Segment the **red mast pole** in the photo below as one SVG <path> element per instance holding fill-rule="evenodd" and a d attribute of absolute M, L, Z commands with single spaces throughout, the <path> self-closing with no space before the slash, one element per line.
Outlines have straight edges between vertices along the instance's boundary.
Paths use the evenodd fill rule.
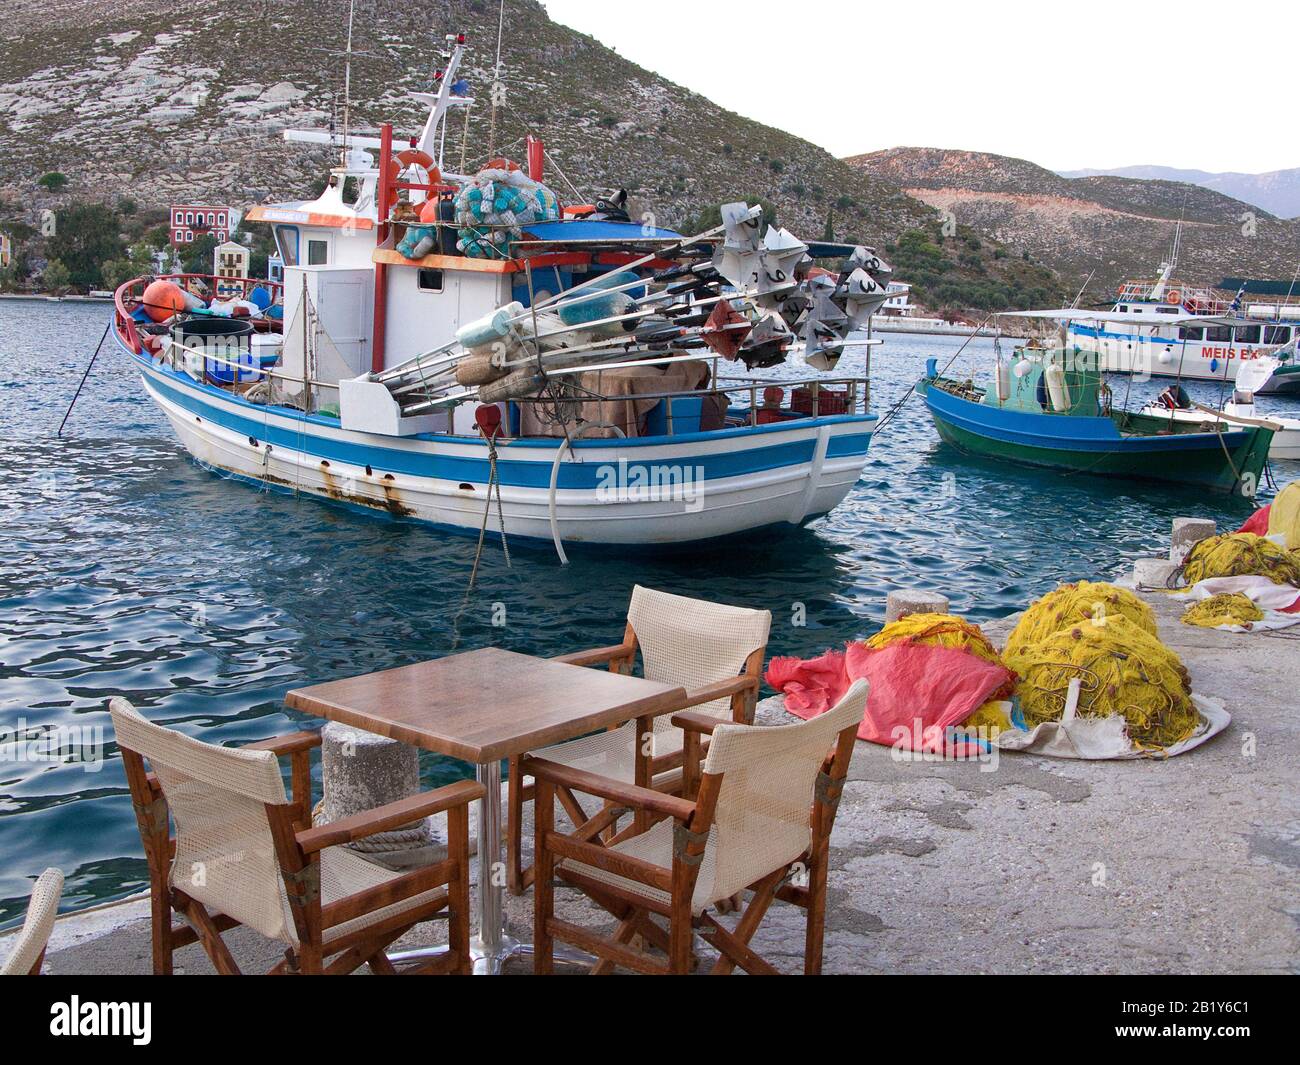
<path fill-rule="evenodd" d="M 392 146 L 392 125 L 386 122 L 381 128 L 378 166 L 379 172 L 377 208 L 377 226 L 376 247 L 381 249 L 388 240 L 391 228 L 388 221 L 392 207 L 392 178 L 391 174 Z M 385 366 L 387 264 L 380 262 L 374 262 L 375 273 L 372 342 L 372 372 L 381 373 Z"/>

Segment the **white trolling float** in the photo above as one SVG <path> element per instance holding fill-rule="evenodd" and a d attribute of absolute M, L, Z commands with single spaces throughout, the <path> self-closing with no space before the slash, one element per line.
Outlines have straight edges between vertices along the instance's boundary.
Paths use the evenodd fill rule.
<path fill-rule="evenodd" d="M 471 98 L 458 72 L 467 45 L 451 35 L 436 93 L 416 95 L 432 107 L 422 130 L 396 151 L 390 125 L 374 136 L 312 131 L 285 134 L 290 139 L 336 146 L 342 158 L 317 200 L 255 206 L 246 217 L 271 225 L 285 266 L 283 285 L 246 281 L 243 301 L 209 304 L 193 294 L 204 278 L 136 278 L 116 291 L 115 335 L 186 448 L 201 464 L 263 485 L 306 493 L 476 535 L 487 521 L 510 536 L 563 543 L 650 544 L 687 542 L 810 520 L 835 508 L 859 478 L 874 427 L 867 375 L 828 377 L 845 349 L 879 343 L 868 336 L 871 315 L 885 302 L 890 269 L 871 249 L 802 242 L 784 229 L 762 226 L 760 209 L 728 203 L 715 230 L 691 236 L 632 222 L 619 201 L 564 205 L 542 180 L 548 156 L 540 141 L 529 136 L 526 169 L 496 157 L 470 175 L 446 171 L 446 114 Z M 821 373 L 779 382 L 751 372 L 792 358 Z M 840 261 L 837 274 L 813 267 L 816 259 Z"/>

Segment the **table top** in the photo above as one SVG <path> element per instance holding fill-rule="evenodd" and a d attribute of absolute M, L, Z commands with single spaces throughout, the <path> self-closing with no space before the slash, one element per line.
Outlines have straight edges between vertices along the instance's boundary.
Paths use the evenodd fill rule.
<path fill-rule="evenodd" d="M 487 648 L 291 691 L 285 696 L 288 707 L 476 764 L 485 764 L 580 736 L 641 716 L 662 713 L 681 705 L 685 689 L 640 678 L 538 658 L 498 648 Z"/>

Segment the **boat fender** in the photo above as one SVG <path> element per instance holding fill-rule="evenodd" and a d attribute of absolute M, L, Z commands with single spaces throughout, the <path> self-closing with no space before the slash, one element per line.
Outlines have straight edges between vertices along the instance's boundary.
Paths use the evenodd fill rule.
<path fill-rule="evenodd" d="M 1159 363 L 1166 366 L 1171 364 L 1173 360 L 1172 350 L 1168 347 L 1165 347 L 1159 354 L 1157 358 Z"/>
<path fill-rule="evenodd" d="M 1071 406 L 1071 397 L 1064 370 L 1060 366 L 1053 363 L 1044 369 L 1044 375 L 1052 408 L 1059 412 L 1064 412 L 1069 410 Z"/>
<path fill-rule="evenodd" d="M 1218 369 L 1219 365 L 1219 360 L 1216 358 L 1212 358 L 1210 364 L 1210 369 L 1212 373 L 1216 373 Z"/>
<path fill-rule="evenodd" d="M 995 373 L 996 395 L 999 402 L 1004 403 L 1008 401 L 1011 393 L 1009 366 L 999 353 L 995 360 Z"/>
<path fill-rule="evenodd" d="M 459 328 L 455 335 L 457 342 L 467 349 L 473 349 L 488 346 L 504 337 L 511 332 L 512 320 L 523 313 L 525 309 L 522 304 L 516 301 L 506 305 L 478 319 L 474 320 Z"/>
<path fill-rule="evenodd" d="M 499 379 L 507 372 L 493 365 L 491 354 L 485 352 L 468 355 L 457 362 L 454 372 L 457 383 L 464 387 L 478 387 Z"/>
<path fill-rule="evenodd" d="M 524 369 L 515 371 L 497 380 L 481 386 L 479 390 L 479 401 L 485 403 L 492 403 L 525 397 L 536 393 L 544 382 L 543 378 L 530 369 Z"/>
<path fill-rule="evenodd" d="M 611 292 L 580 303 L 563 305 L 558 309 L 559 316 L 564 325 L 572 327 L 585 325 L 599 321 L 603 323 L 590 330 L 596 337 L 614 335 L 629 331 L 636 326 L 636 321 L 625 317 L 636 310 L 636 303 L 628 294 L 621 292 Z M 624 318 L 620 321 L 603 321 L 614 318 Z"/>
<path fill-rule="evenodd" d="M 1032 362 L 1028 359 L 1022 358 L 1014 364 L 1013 371 L 1017 378 L 1022 378 L 1028 373 L 1032 366 Z"/>
<path fill-rule="evenodd" d="M 149 318 L 155 322 L 165 322 L 176 314 L 189 308 L 189 301 L 187 295 L 181 287 L 172 282 L 161 280 L 155 280 L 146 287 L 141 297 L 142 306 Z"/>

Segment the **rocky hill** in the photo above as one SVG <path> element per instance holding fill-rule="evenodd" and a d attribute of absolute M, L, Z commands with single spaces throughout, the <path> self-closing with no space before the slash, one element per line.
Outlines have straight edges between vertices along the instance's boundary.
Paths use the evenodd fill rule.
<path fill-rule="evenodd" d="M 1300 256 L 1300 221 L 1285 221 L 1219 192 L 1182 182 L 1144 180 L 1106 175 L 1067 178 L 1024 160 L 978 152 L 902 147 L 854 157 L 846 161 L 876 178 L 890 182 L 983 235 L 1025 252 L 1055 268 L 1069 281 L 1079 285 L 1095 270 L 1088 296 L 1103 301 L 1119 280 L 1154 274 L 1181 218 L 1185 222 L 1178 274 L 1190 280 L 1213 284 L 1224 276 L 1291 277 Z"/>
<path fill-rule="evenodd" d="M 190 0 L 180 5 L 162 0 L 52 0 L 32 7 L 40 17 L 8 19 L 0 29 L 0 142 L 0 197 L 31 203 L 39 176 L 57 170 L 72 179 L 66 195 L 95 199 L 128 194 L 145 205 L 183 200 L 247 201 L 302 194 L 332 160 L 328 152 L 282 141 L 285 127 L 325 127 L 341 103 L 347 0 Z M 542 135 L 559 166 L 585 198 L 626 186 L 638 207 L 670 227 L 707 202 L 758 196 L 775 204 L 781 220 L 804 235 L 819 237 L 833 211 L 839 236 L 881 242 L 932 215 L 889 184 L 844 164 L 808 142 L 740 117 L 619 57 L 593 39 L 550 21 L 540 3 L 508 0 L 503 55 L 507 96 L 495 130 L 495 148 L 515 151 L 529 127 Z M 466 138 L 459 122 L 448 133 L 448 161 L 472 167 L 488 158 L 491 70 L 495 60 L 497 0 L 435 0 L 418 8 L 400 0 L 358 0 L 354 46 L 352 127 L 367 130 L 390 118 L 401 132 L 415 132 L 426 111 L 406 91 L 428 89 L 445 32 L 466 31 L 473 47 L 465 73 L 477 98 Z M 576 198 L 553 167 L 549 178 L 567 198 Z"/>
<path fill-rule="evenodd" d="M 430 89 L 445 32 L 468 32 L 472 49 L 462 73 L 476 98 L 465 128 L 458 119 L 448 130 L 447 164 L 470 171 L 494 154 L 520 154 L 525 132 L 541 134 L 549 151 L 548 179 L 566 201 L 581 202 L 626 187 L 633 211 L 667 227 L 688 225 L 712 204 L 741 198 L 766 201 L 781 223 L 803 235 L 903 248 L 924 247 L 916 296 L 948 309 L 1030 304 L 1059 289 L 1059 280 L 1044 266 L 963 230 L 958 251 L 929 255 L 932 238 L 943 244 L 932 209 L 884 181 L 796 137 L 741 117 L 618 56 L 591 38 L 553 22 L 535 0 L 507 0 L 502 58 L 507 96 L 493 123 L 490 92 L 496 47 L 498 0 L 432 0 L 417 10 L 402 0 L 357 0 L 350 127 L 363 132 L 391 119 L 399 136 L 416 132 L 427 111 L 408 92 Z M 182 6 L 160 0 L 25 0 L 32 12 L 0 24 L 0 143 L 0 219 L 36 220 L 42 208 L 128 199 L 143 212 L 174 202 L 229 202 L 241 207 L 266 198 L 297 198 L 318 184 L 333 159 L 329 150 L 284 142 L 284 128 L 324 128 L 340 117 L 348 0 L 191 0 Z M 70 180 L 61 193 L 39 187 L 39 178 L 56 170 Z"/>
<path fill-rule="evenodd" d="M 1107 170 L 1093 169 L 1059 172 L 1066 178 L 1107 175 L 1147 180 L 1173 181 L 1193 184 L 1217 191 L 1263 209 L 1281 218 L 1295 218 L 1300 215 L 1300 167 L 1260 173 L 1217 172 L 1152 165 L 1140 165 Z"/>

